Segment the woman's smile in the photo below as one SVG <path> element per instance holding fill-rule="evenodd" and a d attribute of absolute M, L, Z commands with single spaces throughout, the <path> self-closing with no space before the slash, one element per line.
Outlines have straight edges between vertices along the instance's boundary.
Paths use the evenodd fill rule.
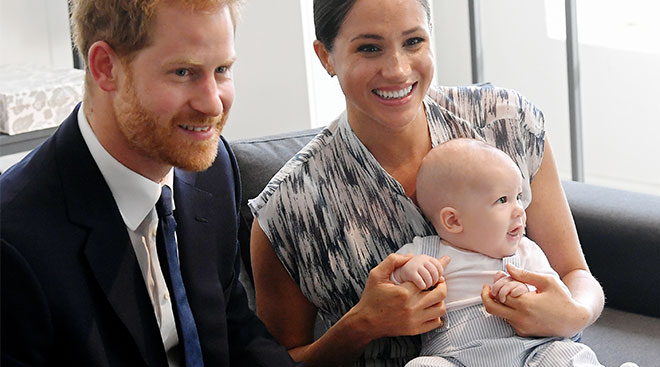
<path fill-rule="evenodd" d="M 417 83 L 414 83 L 406 87 L 396 90 L 374 89 L 373 88 L 372 92 L 381 98 L 388 100 L 397 99 L 401 99 L 410 95 Z"/>

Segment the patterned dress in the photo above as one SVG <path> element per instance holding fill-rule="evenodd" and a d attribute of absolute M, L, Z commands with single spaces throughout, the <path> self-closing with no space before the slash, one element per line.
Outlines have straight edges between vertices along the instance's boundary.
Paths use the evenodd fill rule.
<path fill-rule="evenodd" d="M 370 270 L 415 237 L 436 234 L 432 226 L 394 178 L 386 172 L 354 133 L 345 113 L 321 132 L 277 173 L 258 197 L 249 201 L 249 205 L 285 268 L 307 298 L 318 308 L 320 316 L 330 327 L 359 301 Z M 479 139 L 495 146 L 509 154 L 521 169 L 524 179 L 523 202 L 526 207 L 531 200 L 530 182 L 542 160 L 544 137 L 543 116 L 539 110 L 516 92 L 506 89 L 472 86 L 431 89 L 423 102 L 433 146 L 453 138 L 464 137 Z M 356 366 L 402 366 L 420 352 L 420 337 L 390 337 L 376 340 L 369 344 Z"/>

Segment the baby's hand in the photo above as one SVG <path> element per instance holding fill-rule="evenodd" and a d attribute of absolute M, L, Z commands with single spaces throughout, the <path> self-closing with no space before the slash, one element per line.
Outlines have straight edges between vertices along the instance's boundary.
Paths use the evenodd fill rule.
<path fill-rule="evenodd" d="M 501 303 L 505 302 L 507 296 L 518 297 L 523 294 L 529 292 L 530 290 L 526 284 L 515 280 L 510 277 L 505 273 L 500 271 L 496 273 L 493 281 L 495 281 L 491 287 L 491 297 Z"/>
<path fill-rule="evenodd" d="M 407 281 L 414 283 L 419 289 L 424 290 L 436 285 L 441 279 L 443 272 L 443 268 L 438 259 L 427 255 L 416 255 L 402 266 L 394 270 L 390 279 L 395 283 L 400 284 Z"/>

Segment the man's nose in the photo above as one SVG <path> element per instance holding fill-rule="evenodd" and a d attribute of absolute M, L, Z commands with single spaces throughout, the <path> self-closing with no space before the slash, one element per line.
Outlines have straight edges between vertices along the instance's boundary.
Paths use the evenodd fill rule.
<path fill-rule="evenodd" d="M 221 115 L 223 111 L 223 106 L 220 94 L 220 88 L 218 87 L 218 83 L 214 77 L 209 76 L 202 79 L 197 87 L 198 88 L 196 94 L 191 103 L 192 108 L 207 116 L 213 116 L 213 117 Z"/>

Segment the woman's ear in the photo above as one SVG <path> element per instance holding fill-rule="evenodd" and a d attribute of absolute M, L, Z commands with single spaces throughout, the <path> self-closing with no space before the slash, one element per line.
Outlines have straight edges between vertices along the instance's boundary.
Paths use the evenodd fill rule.
<path fill-rule="evenodd" d="M 88 68 L 93 80 L 98 87 L 104 91 L 108 92 L 117 90 L 117 69 L 122 67 L 120 60 L 110 45 L 104 41 L 95 41 L 90 47 L 88 53 Z"/>
<path fill-rule="evenodd" d="M 333 66 L 332 65 L 332 61 L 329 53 L 325 45 L 319 40 L 315 40 L 313 45 L 315 52 L 321 63 L 331 77 L 334 77 L 336 74 Z"/>
<path fill-rule="evenodd" d="M 449 233 L 457 234 L 463 231 L 462 224 L 460 218 L 460 214 L 458 210 L 454 208 L 450 207 L 445 207 L 441 209 L 439 217 L 441 226 Z"/>

